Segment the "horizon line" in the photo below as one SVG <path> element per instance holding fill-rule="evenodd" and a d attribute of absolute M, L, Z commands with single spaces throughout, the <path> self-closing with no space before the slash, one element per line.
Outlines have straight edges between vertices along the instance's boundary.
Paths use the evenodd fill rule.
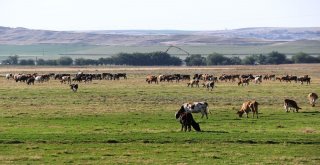
<path fill-rule="evenodd" d="M 320 26 L 310 26 L 292 27 L 275 27 L 269 26 L 271 27 L 265 26 L 250 27 L 234 28 L 214 29 L 200 30 L 180 29 L 169 29 L 171 28 L 165 29 L 142 29 L 144 28 L 138 29 L 92 29 L 82 30 L 84 29 L 78 30 L 65 30 L 47 29 L 33 28 L 17 26 L 16 27 L 12 26 L 13 27 L 8 26 L 4 26 L 0 25 L 0 27 L 16 29 L 20 29 L 37 30 L 54 31 L 79 32 L 84 32 L 89 31 L 87 32 L 94 31 L 179 31 L 192 32 L 211 31 L 222 31 L 248 29 L 268 28 L 282 28 L 289 29 L 308 28 L 320 28 Z"/>

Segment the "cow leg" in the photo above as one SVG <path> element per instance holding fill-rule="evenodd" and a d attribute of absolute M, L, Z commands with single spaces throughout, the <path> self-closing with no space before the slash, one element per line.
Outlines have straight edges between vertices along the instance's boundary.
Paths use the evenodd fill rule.
<path fill-rule="evenodd" d="M 184 130 L 186 133 L 187 129 L 187 124 L 185 122 L 184 126 Z"/>
<path fill-rule="evenodd" d="M 191 129 L 191 125 L 192 124 L 188 123 L 188 130 L 190 133 Z"/>
<path fill-rule="evenodd" d="M 284 107 L 287 113 L 288 111 L 289 113 L 288 109 L 288 106 L 285 104 L 284 103 Z"/>
<path fill-rule="evenodd" d="M 312 107 L 315 107 L 315 99 L 312 99 Z"/>

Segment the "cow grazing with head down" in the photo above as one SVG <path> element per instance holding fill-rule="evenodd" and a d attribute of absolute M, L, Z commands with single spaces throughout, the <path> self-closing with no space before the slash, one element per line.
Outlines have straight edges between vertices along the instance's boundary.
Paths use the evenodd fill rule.
<path fill-rule="evenodd" d="M 201 119 L 202 118 L 203 118 L 205 114 L 207 119 L 208 119 L 208 112 L 209 114 L 208 103 L 206 102 L 195 102 L 191 103 L 185 103 L 181 106 L 180 110 L 183 111 L 183 110 L 190 113 L 199 113 L 199 111 L 202 115 Z"/>
<path fill-rule="evenodd" d="M 73 92 L 77 92 L 78 88 L 78 84 L 71 84 L 70 87 Z"/>
<path fill-rule="evenodd" d="M 309 93 L 308 96 L 309 101 L 313 108 L 315 105 L 315 103 L 318 98 L 318 95 L 315 93 Z"/>
<path fill-rule="evenodd" d="M 299 107 L 298 106 L 297 104 L 294 100 L 286 99 L 284 101 L 284 107 L 286 110 L 286 112 L 290 112 L 288 111 L 292 109 L 290 108 L 294 108 L 297 113 L 299 109 L 303 109 Z"/>
<path fill-rule="evenodd" d="M 181 131 L 183 131 L 184 130 L 186 132 L 188 128 L 189 133 L 191 130 L 191 126 L 197 131 L 201 131 L 200 126 L 194 119 L 191 113 L 190 112 L 186 112 L 184 109 L 180 109 L 175 115 L 176 119 L 180 119 L 179 120 L 181 124 Z"/>
<path fill-rule="evenodd" d="M 238 117 L 243 117 L 241 116 L 245 113 L 248 119 L 248 115 L 251 110 L 253 114 L 253 119 L 255 114 L 256 114 L 257 119 L 258 117 L 258 107 L 259 103 L 257 101 L 253 100 L 254 101 L 247 101 L 243 103 L 241 109 L 236 113 L 240 116 Z"/>

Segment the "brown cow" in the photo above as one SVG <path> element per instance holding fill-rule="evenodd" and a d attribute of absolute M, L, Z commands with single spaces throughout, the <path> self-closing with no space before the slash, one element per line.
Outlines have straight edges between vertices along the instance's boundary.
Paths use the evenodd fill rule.
<path fill-rule="evenodd" d="M 151 82 L 151 85 L 153 81 L 155 84 L 158 84 L 158 78 L 157 77 L 152 75 L 148 75 L 146 78 L 146 83 L 147 81 L 149 85 Z"/>
<path fill-rule="evenodd" d="M 241 83 L 242 87 L 244 85 L 248 86 L 249 84 L 250 79 L 248 78 L 243 78 L 245 79 L 240 79 L 239 83 L 238 81 L 238 87 Z"/>
<path fill-rule="evenodd" d="M 318 95 L 315 93 L 309 93 L 308 96 L 309 101 L 313 108 L 315 105 L 315 103 L 318 98 Z"/>
<path fill-rule="evenodd" d="M 238 117 L 242 117 L 243 113 L 246 113 L 248 119 L 248 114 L 251 110 L 253 113 L 253 119 L 254 117 L 255 113 L 258 119 L 258 107 L 259 103 L 254 100 L 252 101 L 247 101 L 243 103 L 241 109 L 236 113 L 240 116 Z"/>
<path fill-rule="evenodd" d="M 193 85 L 197 85 L 195 86 L 199 87 L 199 80 L 192 80 L 188 83 L 187 84 L 188 88 L 189 86 L 193 87 Z"/>

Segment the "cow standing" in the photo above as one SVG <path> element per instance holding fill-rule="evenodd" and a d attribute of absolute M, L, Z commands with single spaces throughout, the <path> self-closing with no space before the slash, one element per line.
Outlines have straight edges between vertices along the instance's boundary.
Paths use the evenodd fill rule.
<path fill-rule="evenodd" d="M 11 73 L 7 73 L 5 76 L 8 81 L 10 78 L 13 78 L 13 75 Z"/>
<path fill-rule="evenodd" d="M 286 99 L 284 101 L 284 107 L 286 110 L 286 112 L 290 112 L 288 111 L 292 109 L 290 108 L 294 108 L 297 113 L 299 109 L 303 109 L 299 107 L 298 106 L 297 104 L 294 100 Z"/>
<path fill-rule="evenodd" d="M 212 92 L 213 89 L 215 84 L 214 81 L 208 81 L 204 83 L 203 82 L 203 87 L 205 87 L 209 90 L 210 87 Z"/>
<path fill-rule="evenodd" d="M 148 75 L 146 78 L 146 82 L 149 84 L 152 84 L 153 81 L 155 84 L 158 84 L 158 78 L 157 77 L 152 75 Z"/>
<path fill-rule="evenodd" d="M 201 119 L 202 118 L 203 118 L 205 114 L 207 119 L 208 119 L 208 112 L 209 114 L 208 103 L 206 102 L 195 102 L 191 103 L 185 103 L 181 106 L 180 110 L 182 111 L 183 109 L 185 112 L 194 113 L 199 113 L 199 111 L 202 115 Z"/>
<path fill-rule="evenodd" d="M 71 84 L 70 87 L 73 92 L 77 92 L 78 88 L 78 84 Z"/>
<path fill-rule="evenodd" d="M 199 86 L 199 80 L 197 79 L 195 80 L 191 80 L 188 84 L 187 82 L 187 87 L 191 86 L 192 88 L 195 84 L 198 88 Z"/>
<path fill-rule="evenodd" d="M 315 103 L 318 98 L 318 95 L 315 93 L 309 93 L 308 96 L 309 101 L 313 108 L 315 105 Z"/>
<path fill-rule="evenodd" d="M 27 85 L 32 85 L 30 84 L 34 85 L 35 78 L 33 77 L 31 77 L 26 80 Z"/>

